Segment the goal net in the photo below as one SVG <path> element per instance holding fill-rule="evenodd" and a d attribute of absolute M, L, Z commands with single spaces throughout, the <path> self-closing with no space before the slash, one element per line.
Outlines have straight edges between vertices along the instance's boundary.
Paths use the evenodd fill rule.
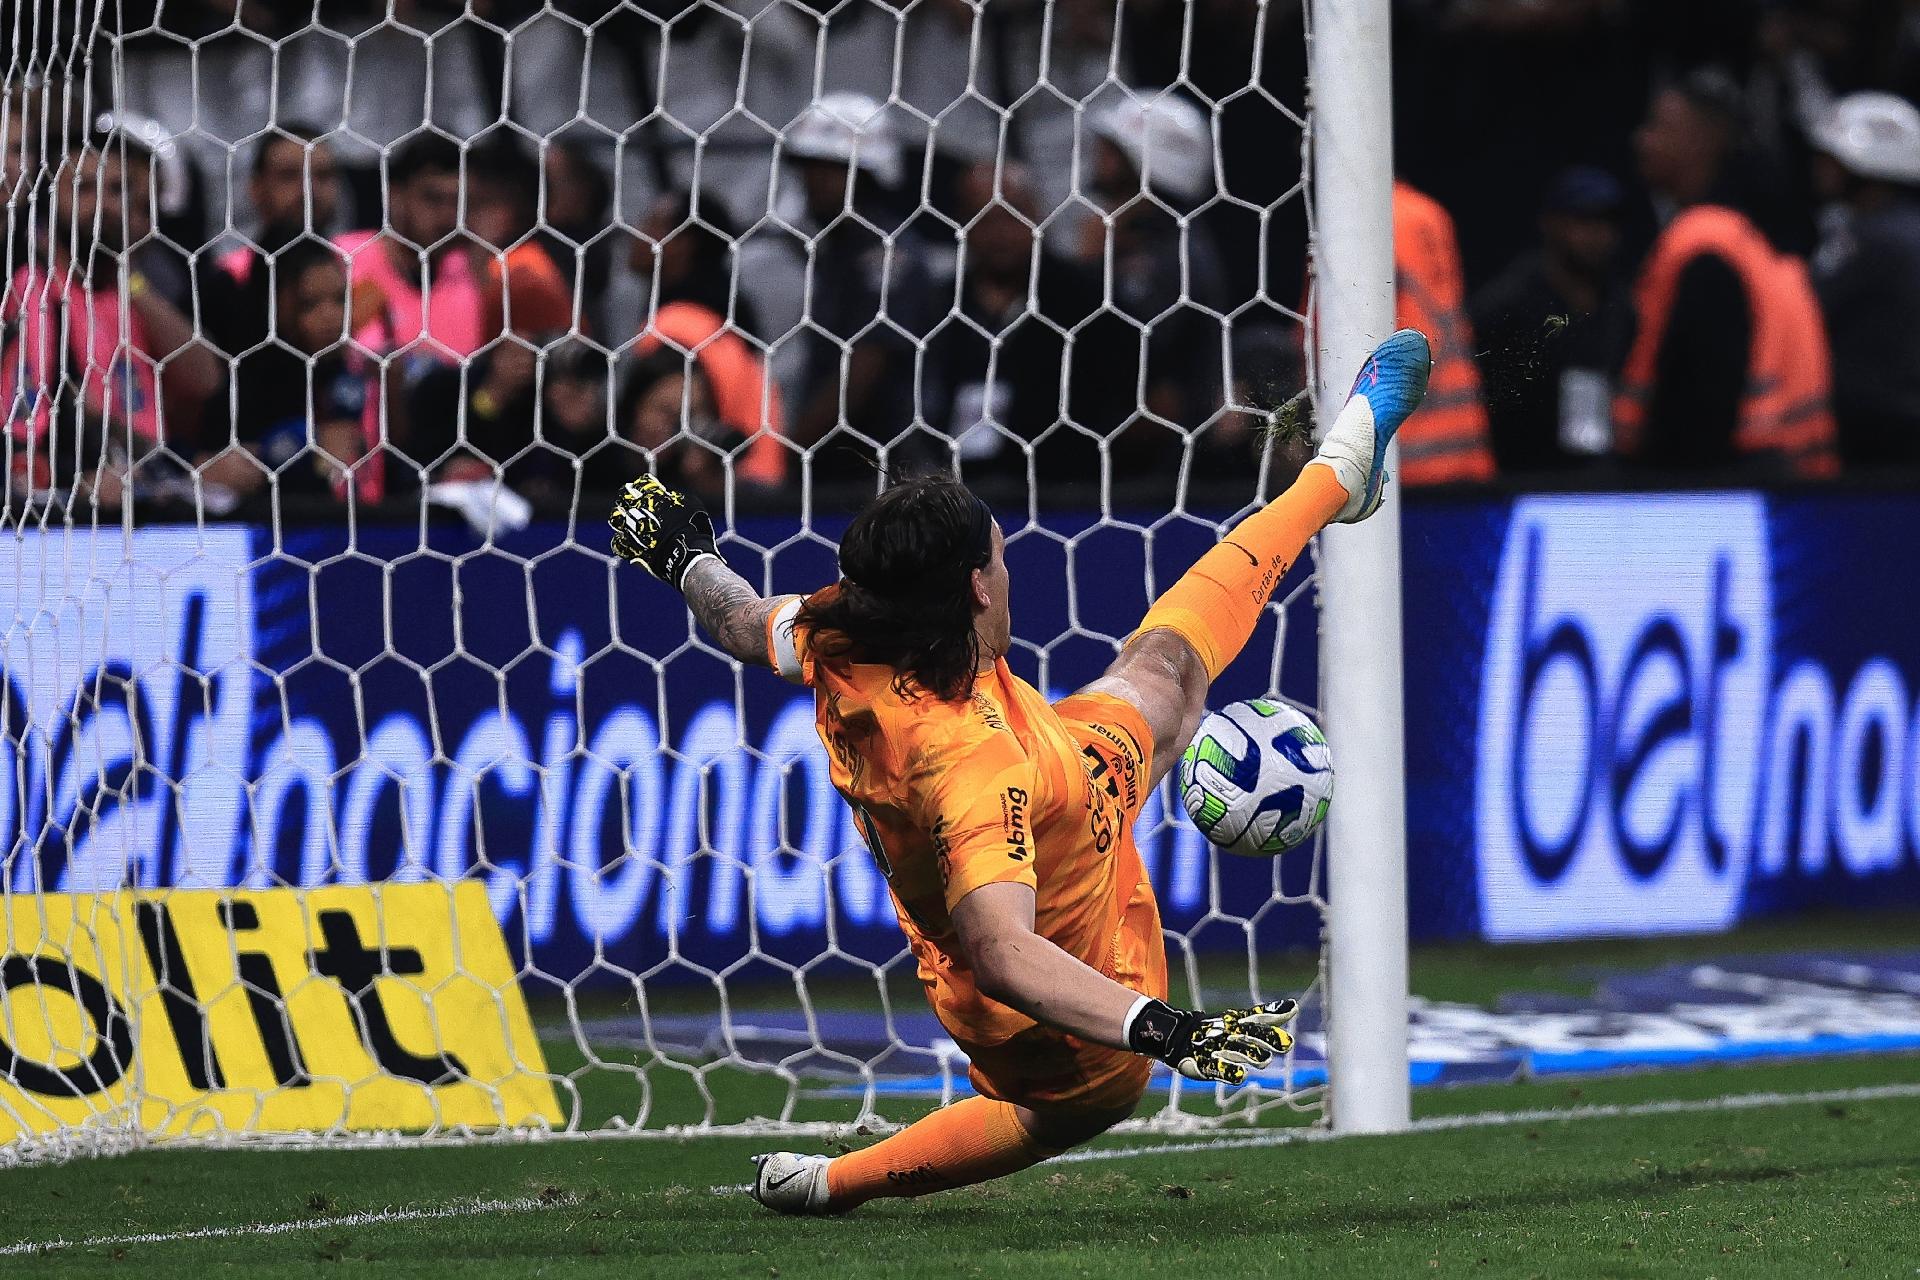
<path fill-rule="evenodd" d="M 728 562 L 767 591 L 810 591 L 834 579 L 836 538 L 885 473 L 954 467 L 991 502 L 1008 536 L 1017 673 L 1059 696 L 1097 675 L 1160 589 L 1300 465 L 1305 424 L 1272 412 L 1305 386 L 1304 16 L 1284 2 L 645 0 L 387 0 L 307 6 L 13 0 L 4 98 L 6 495 L 0 569 L 0 1161 L 158 1142 L 886 1125 L 967 1091 L 966 1065 L 927 1009 L 881 873 L 829 781 L 809 696 L 724 658 L 665 587 L 607 558 L 603 517 L 618 484 L 649 469 L 709 502 Z M 1136 837 L 1160 898 L 1176 1002 L 1210 1006 L 1296 994 L 1308 1005 L 1293 1057 L 1236 1091 L 1156 1079 L 1139 1124 L 1218 1124 L 1319 1107 L 1325 1071 L 1319 963 L 1324 881 L 1319 843 L 1270 862 L 1219 857 L 1180 816 L 1171 781 L 1146 800 Z M 1277 694 L 1314 709 L 1316 616 L 1310 561 L 1297 568 L 1215 699 Z"/>

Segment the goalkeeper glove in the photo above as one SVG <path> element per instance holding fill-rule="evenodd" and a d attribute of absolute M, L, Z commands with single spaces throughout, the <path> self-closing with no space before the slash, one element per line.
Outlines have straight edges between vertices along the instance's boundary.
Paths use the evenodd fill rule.
<path fill-rule="evenodd" d="M 1295 1041 L 1284 1026 L 1298 1014 L 1297 1002 L 1285 999 L 1245 1009 L 1229 1009 L 1216 1014 L 1176 1009 L 1159 1000 L 1149 1000 L 1131 1017 L 1127 1029 L 1127 1042 L 1134 1052 L 1159 1059 L 1184 1076 L 1195 1081 L 1241 1084 L 1250 1068 L 1265 1067 L 1275 1055 L 1289 1053 Z"/>
<path fill-rule="evenodd" d="M 689 570 L 701 557 L 718 555 L 710 516 L 696 497 L 675 491 L 648 474 L 624 487 L 607 521 L 612 530 L 611 549 L 616 556 L 643 569 L 679 590 Z"/>

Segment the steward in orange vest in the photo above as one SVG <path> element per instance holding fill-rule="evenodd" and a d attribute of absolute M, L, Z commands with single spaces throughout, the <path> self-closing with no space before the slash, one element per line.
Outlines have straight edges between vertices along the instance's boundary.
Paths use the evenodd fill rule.
<path fill-rule="evenodd" d="M 1712 424 L 1682 420 L 1685 402 L 1666 411 L 1673 421 L 1660 421 L 1662 404 L 1705 371 L 1690 368 L 1668 332 L 1685 275 L 1705 258 L 1717 259 L 1736 279 L 1748 312 L 1746 373 L 1730 444 L 1735 454 L 1756 460 L 1775 459 L 1789 475 L 1812 478 L 1836 473 L 1835 424 L 1830 405 L 1830 359 L 1823 319 L 1803 261 L 1777 251 L 1747 217 L 1725 205 L 1697 204 L 1678 214 L 1656 240 L 1635 289 L 1638 330 L 1615 403 L 1616 448 L 1624 455 L 1650 461 L 1707 462 L 1707 442 L 1688 440 Z"/>
<path fill-rule="evenodd" d="M 1463 274 L 1453 221 L 1438 202 L 1397 180 L 1393 196 L 1397 326 L 1418 328 L 1432 340 L 1434 365 L 1425 402 L 1400 430 L 1399 482 L 1407 486 L 1488 481 L 1496 472 L 1479 372 L 1473 357 L 1473 335 L 1465 306 Z"/>

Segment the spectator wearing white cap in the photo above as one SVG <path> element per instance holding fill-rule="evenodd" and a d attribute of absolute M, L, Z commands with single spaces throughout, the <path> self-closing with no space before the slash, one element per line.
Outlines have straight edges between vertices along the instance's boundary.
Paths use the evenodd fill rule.
<path fill-rule="evenodd" d="M 1088 123 L 1098 143 L 1093 169 L 1097 191 L 1126 198 L 1148 189 L 1161 199 L 1189 207 L 1211 193 L 1214 187 L 1214 150 L 1212 128 L 1206 114 L 1198 106 L 1168 91 L 1149 98 L 1131 96 L 1108 102 L 1090 114 Z"/>
<path fill-rule="evenodd" d="M 1226 289 L 1218 252 L 1203 224 L 1187 216 L 1216 192 L 1213 122 L 1201 108 L 1169 91 L 1145 98 L 1129 96 L 1088 114 L 1091 190 L 1087 193 L 1101 216 L 1088 224 L 1080 247 L 1083 259 L 1102 268 L 1111 254 L 1112 272 L 1108 304 L 1145 332 L 1147 369 L 1134 426 L 1112 445 L 1116 466 L 1133 475 L 1153 474 L 1179 450 L 1180 430 L 1199 429 L 1216 416 L 1223 404 L 1223 323 Z"/>
<path fill-rule="evenodd" d="M 127 233 L 132 265 L 155 291 L 176 309 L 190 316 L 194 310 L 194 279 L 187 255 L 199 246 L 198 229 L 204 218 L 204 201 L 197 174 L 186 153 L 169 131 L 154 119 L 128 111 L 105 111 L 96 118 L 94 129 L 108 147 L 119 147 L 122 137 L 129 151 L 145 158 L 144 168 L 136 164 L 133 173 L 144 176 L 140 190 L 127 192 Z"/>
<path fill-rule="evenodd" d="M 862 93 L 828 93 L 803 112 L 785 133 L 783 151 L 801 179 L 812 234 L 807 248 L 807 308 L 803 318 L 805 358 L 791 434 L 798 444 L 814 447 L 807 464 L 816 481 L 872 481 L 874 460 L 896 471 L 931 450 L 931 441 L 908 438 L 923 416 L 916 401 L 916 384 L 937 404 L 939 380 L 921 342 L 935 321 L 925 245 L 897 214 L 895 194 L 906 176 L 902 150 L 880 103 Z"/>
<path fill-rule="evenodd" d="M 1823 213 L 1821 242 L 1811 266 L 1832 344 L 1835 413 L 1843 459 L 1854 465 L 1920 464 L 1920 110 L 1895 95 L 1869 92 L 1843 97 L 1815 133 L 1815 185 L 1827 206 Z"/>

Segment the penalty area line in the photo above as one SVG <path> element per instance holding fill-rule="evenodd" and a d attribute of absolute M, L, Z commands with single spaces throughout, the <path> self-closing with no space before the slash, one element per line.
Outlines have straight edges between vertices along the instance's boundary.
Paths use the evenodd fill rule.
<path fill-rule="evenodd" d="M 1426 1117 L 1413 1121 L 1403 1133 L 1437 1132 L 1565 1121 L 1750 1109 L 1786 1105 L 1815 1105 L 1920 1097 L 1920 1084 L 1894 1084 L 1803 1092 L 1759 1092 L 1704 1099 L 1669 1100 Z M 1148 1156 L 1244 1150 L 1335 1140 L 1346 1136 L 1326 1128 L 1301 1128 L 1204 1139 L 1094 1148 L 1068 1152 L 1045 1161 L 1045 1166 L 1117 1160 Z M 750 1184 L 711 1187 L 712 1194 L 724 1195 L 749 1192 Z"/>
<path fill-rule="evenodd" d="M 259 1222 L 174 1231 L 138 1233 L 83 1238 L 17 1242 L 0 1246 L 0 1257 L 27 1256 L 76 1249 L 284 1235 L 313 1230 L 326 1230 L 498 1214 L 524 1213 L 574 1204 L 574 1200 L 523 1197 L 514 1199 L 466 1200 L 439 1206 L 397 1207 L 282 1222 Z"/>

